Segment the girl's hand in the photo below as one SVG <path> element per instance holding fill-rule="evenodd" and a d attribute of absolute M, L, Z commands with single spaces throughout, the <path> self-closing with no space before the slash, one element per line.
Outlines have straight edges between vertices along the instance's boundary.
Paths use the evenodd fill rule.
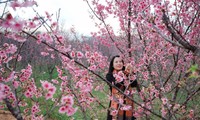
<path fill-rule="evenodd" d="M 126 65 L 125 70 L 126 73 L 131 73 L 132 69 L 132 65 L 130 63 Z"/>

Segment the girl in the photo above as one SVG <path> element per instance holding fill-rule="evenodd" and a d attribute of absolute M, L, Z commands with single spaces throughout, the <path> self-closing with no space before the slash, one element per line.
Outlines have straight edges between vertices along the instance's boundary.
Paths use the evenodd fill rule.
<path fill-rule="evenodd" d="M 113 84 L 121 90 L 124 91 L 126 90 L 131 91 L 132 87 L 137 87 L 137 90 L 140 91 L 139 86 L 137 82 L 137 80 L 127 80 L 128 76 L 129 75 L 131 71 L 131 67 L 129 63 L 125 68 L 124 66 L 124 62 L 120 56 L 118 55 L 117 55 L 113 57 L 110 63 L 109 70 L 106 76 L 106 78 L 109 82 Z M 107 120 L 133 120 L 137 119 L 133 116 L 133 112 L 134 106 L 133 102 L 121 94 L 118 90 L 113 87 L 110 87 L 111 93 L 113 98 L 110 102 L 109 107 L 107 118 Z M 129 109 L 123 109 L 123 105 L 128 105 L 132 107 Z M 133 93 L 132 95 L 131 92 L 128 95 L 132 97 Z M 127 81 L 128 81 L 131 83 L 129 86 L 129 82 L 127 85 Z M 118 104 L 120 103 L 120 100 L 122 104 Z"/>

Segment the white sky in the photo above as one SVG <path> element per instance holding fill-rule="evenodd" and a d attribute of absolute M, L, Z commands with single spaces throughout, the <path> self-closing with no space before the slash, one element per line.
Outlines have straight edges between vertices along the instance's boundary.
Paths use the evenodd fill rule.
<path fill-rule="evenodd" d="M 38 3 L 38 7 L 34 8 L 38 11 L 39 14 L 44 15 L 45 11 L 47 11 L 50 13 L 54 14 L 53 18 L 56 18 L 56 12 L 58 12 L 59 8 L 61 8 L 60 21 L 61 24 L 65 24 L 64 25 L 65 30 L 69 30 L 72 26 L 74 26 L 76 31 L 81 34 L 85 35 L 89 35 L 91 31 L 92 32 L 97 31 L 97 28 L 95 28 L 94 22 L 90 19 L 89 14 L 89 8 L 87 5 L 87 3 L 82 0 L 34 0 Z M 35 15 L 35 14 L 32 9 L 28 9 L 28 11 L 27 8 L 21 11 L 16 11 L 10 10 L 11 13 L 13 13 L 17 12 L 17 14 L 21 14 L 19 16 L 23 15 L 23 17 L 30 17 L 31 15 Z"/>
<path fill-rule="evenodd" d="M 86 35 L 90 35 L 91 32 L 96 32 L 97 30 L 97 28 L 95 26 L 94 21 L 91 20 L 89 16 L 89 8 L 86 2 L 83 1 L 85 0 L 34 0 L 38 3 L 38 7 L 35 7 L 35 8 L 38 12 L 40 15 L 44 15 L 45 11 L 47 11 L 51 14 L 54 14 L 53 18 L 55 19 L 56 18 L 56 14 L 58 11 L 60 7 L 61 9 L 60 20 L 60 24 L 65 26 L 63 27 L 66 31 L 69 30 L 73 25 L 75 28 L 76 32 L 78 32 L 80 34 Z M 11 9 L 8 10 L 12 13 L 12 15 L 16 13 L 21 17 L 24 18 L 31 18 L 35 16 L 35 14 L 31 8 L 27 9 L 28 8 L 20 10 L 15 11 Z M 118 22 L 111 17 L 106 23 L 108 22 L 111 24 L 115 31 L 117 31 L 119 26 Z M 0 5 L 0 11 L 2 11 L 4 7 L 3 5 L 4 4 Z M 172 1 L 174 0 L 169 0 Z"/>

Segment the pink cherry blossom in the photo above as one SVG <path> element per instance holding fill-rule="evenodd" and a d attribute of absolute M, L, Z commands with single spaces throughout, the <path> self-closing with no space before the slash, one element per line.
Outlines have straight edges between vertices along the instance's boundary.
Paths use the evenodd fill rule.
<path fill-rule="evenodd" d="M 16 45 L 12 44 L 8 45 L 8 46 L 6 50 L 7 53 L 14 54 L 17 50 L 17 49 Z"/>
<path fill-rule="evenodd" d="M 48 56 L 50 54 L 47 52 L 41 52 L 41 55 L 44 56 Z"/>
<path fill-rule="evenodd" d="M 53 94 L 50 92 L 46 93 L 45 96 L 46 100 L 53 98 Z"/>
<path fill-rule="evenodd" d="M 75 56 L 75 52 L 73 51 L 72 50 L 70 54 L 71 56 L 72 57 L 74 58 Z"/>
<path fill-rule="evenodd" d="M 56 91 L 56 87 L 52 85 L 51 86 L 48 90 L 49 92 L 54 94 Z"/>
<path fill-rule="evenodd" d="M 113 110 L 109 113 L 113 116 L 116 116 L 118 112 L 117 110 Z"/>
<path fill-rule="evenodd" d="M 59 84 L 59 81 L 55 79 L 50 80 L 55 84 Z"/>
<path fill-rule="evenodd" d="M 35 28 L 36 26 L 36 24 L 35 23 L 31 21 L 31 22 L 28 23 L 29 28 Z"/>
<path fill-rule="evenodd" d="M 69 109 L 68 108 L 66 112 L 68 116 L 72 116 L 77 110 L 79 108 L 75 108 L 71 107 Z"/>
<path fill-rule="evenodd" d="M 85 53 L 85 57 L 88 58 L 89 58 L 91 54 L 89 53 L 91 52 L 87 51 Z"/>
<path fill-rule="evenodd" d="M 167 113 L 167 111 L 162 105 L 161 114 L 162 112 L 162 117 L 165 117 Z"/>
<path fill-rule="evenodd" d="M 97 68 L 97 66 L 95 65 L 93 65 L 89 67 L 90 70 L 95 71 Z"/>
<path fill-rule="evenodd" d="M 13 2 L 12 1 L 10 5 L 15 11 L 16 9 L 16 8 L 21 6 L 19 2 L 18 1 L 14 1 Z"/>
<path fill-rule="evenodd" d="M 67 112 L 67 110 L 65 106 L 63 106 L 59 108 L 59 113 L 62 113 L 63 114 Z"/>
<path fill-rule="evenodd" d="M 117 74 L 112 75 L 115 77 L 117 83 L 122 82 L 123 81 L 123 77 L 122 77 Z"/>
<path fill-rule="evenodd" d="M 22 56 L 20 55 L 17 56 L 17 60 L 19 63 L 22 59 Z"/>
<path fill-rule="evenodd" d="M 24 82 L 24 81 L 28 80 L 31 76 L 32 72 L 32 68 L 31 65 L 28 65 L 26 69 L 22 69 L 21 72 L 22 72 L 20 76 L 20 81 Z"/>
<path fill-rule="evenodd" d="M 31 92 L 27 91 L 23 94 L 28 98 L 31 98 L 32 96 Z"/>
<path fill-rule="evenodd" d="M 43 89 L 44 88 L 45 89 L 49 89 L 51 85 L 52 84 L 47 81 L 41 81 Z"/>
<path fill-rule="evenodd" d="M 39 112 L 40 112 L 39 105 L 36 103 L 32 106 L 31 111 L 33 116 L 34 115 Z"/>
<path fill-rule="evenodd" d="M 18 88 L 20 84 L 19 85 L 19 81 L 13 81 L 13 86 L 16 88 Z"/>
<path fill-rule="evenodd" d="M 122 110 L 130 110 L 132 107 L 130 105 L 126 105 L 120 108 Z"/>
<path fill-rule="evenodd" d="M 13 17 L 11 13 L 8 13 L 6 16 L 6 21 L 10 21 L 13 20 Z"/>
<path fill-rule="evenodd" d="M 73 97 L 69 95 L 67 96 L 62 97 L 61 102 L 62 104 L 66 105 L 67 103 L 68 106 L 72 106 L 74 103 Z"/>
<path fill-rule="evenodd" d="M 46 100 L 53 98 L 53 94 L 54 95 L 56 91 L 56 87 L 51 83 L 47 81 L 41 81 L 43 89 L 45 90 L 45 96 Z"/>
<path fill-rule="evenodd" d="M 77 54 L 77 58 L 79 58 L 79 59 L 84 57 L 84 54 L 82 52 L 78 51 Z"/>
<path fill-rule="evenodd" d="M 15 71 L 12 71 L 6 80 L 5 79 L 6 82 L 13 81 L 15 76 Z"/>
<path fill-rule="evenodd" d="M 30 7 L 34 5 L 37 5 L 36 1 L 32 0 L 27 0 L 20 5 L 23 7 Z"/>
<path fill-rule="evenodd" d="M 23 24 L 24 24 L 21 20 L 20 22 L 16 22 L 12 25 L 12 29 L 18 31 L 22 30 L 23 28 Z"/>
<path fill-rule="evenodd" d="M 137 118 L 139 118 L 143 115 L 141 114 L 136 111 L 136 112 L 133 113 L 133 116 Z"/>
<path fill-rule="evenodd" d="M 161 98 L 163 105 L 166 105 L 168 101 L 168 99 L 166 98 Z"/>
<path fill-rule="evenodd" d="M 189 113 L 189 115 L 188 115 L 190 119 L 193 119 L 194 117 L 194 110 L 190 110 Z"/>

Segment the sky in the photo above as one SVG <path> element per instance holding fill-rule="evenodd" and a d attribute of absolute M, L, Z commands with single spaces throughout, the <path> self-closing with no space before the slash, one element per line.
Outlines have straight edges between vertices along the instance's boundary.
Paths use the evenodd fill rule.
<path fill-rule="evenodd" d="M 51 14 L 54 14 L 53 18 L 56 18 L 56 13 L 58 12 L 59 8 L 61 8 L 60 15 L 60 23 L 65 26 L 64 27 L 65 30 L 69 30 L 72 26 L 74 26 L 76 31 L 81 34 L 85 35 L 89 35 L 92 32 L 97 31 L 97 28 L 95 28 L 94 22 L 90 19 L 89 15 L 90 15 L 89 11 L 90 11 L 88 6 L 87 3 L 82 0 L 34 0 L 38 3 L 38 7 L 35 7 L 36 11 L 38 11 L 39 14 L 44 15 L 45 11 L 47 11 Z M 31 8 L 29 9 L 23 9 L 20 11 L 14 11 L 10 9 L 11 13 L 15 14 L 15 13 L 19 15 L 19 16 L 23 15 L 23 17 L 31 18 L 30 17 L 31 15 L 35 15 L 35 14 Z"/>

